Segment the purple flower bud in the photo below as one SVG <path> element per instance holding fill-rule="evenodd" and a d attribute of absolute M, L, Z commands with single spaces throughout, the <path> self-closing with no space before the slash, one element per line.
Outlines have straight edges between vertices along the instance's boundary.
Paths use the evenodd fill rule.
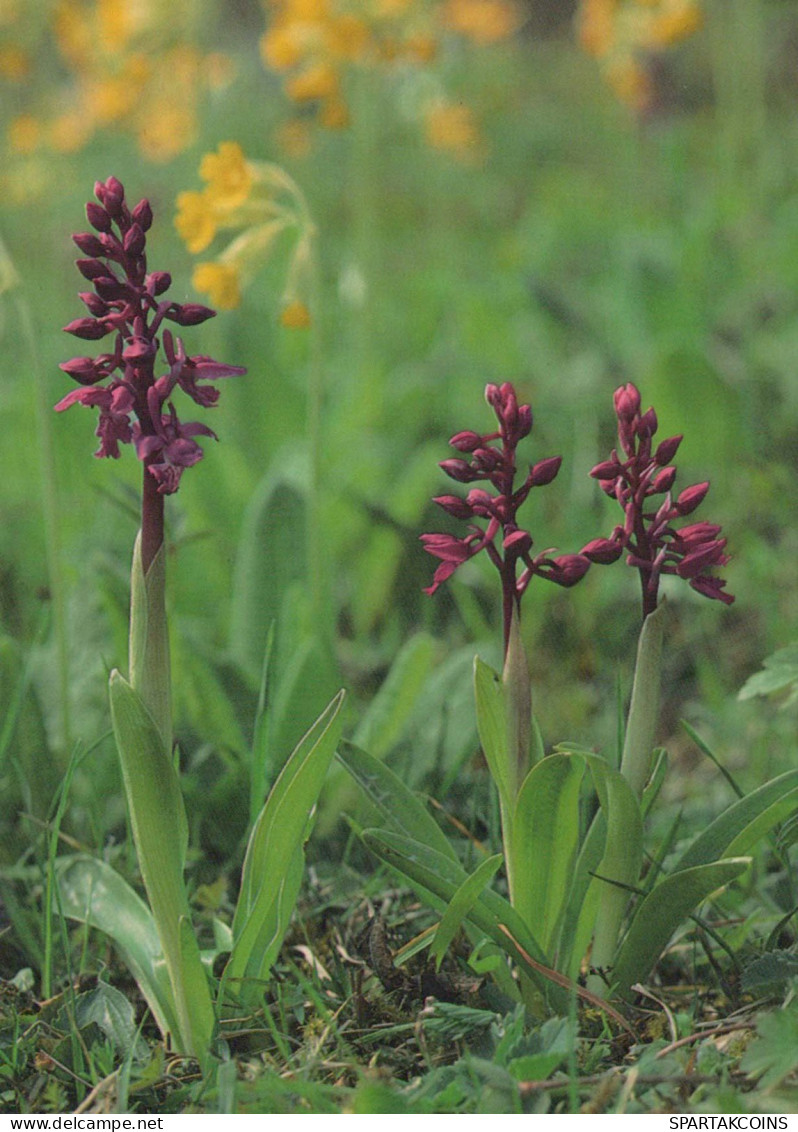
<path fill-rule="evenodd" d="M 622 473 L 622 467 L 616 460 L 610 460 L 599 463 L 592 468 L 589 475 L 601 481 L 613 481 Z"/>
<path fill-rule="evenodd" d="M 503 457 L 501 452 L 491 447 L 481 447 L 474 450 L 473 454 L 474 462 L 473 468 L 481 472 L 491 472 L 501 467 L 503 463 Z M 479 478 L 478 474 L 475 478 Z"/>
<path fill-rule="evenodd" d="M 530 486 L 543 486 L 550 483 L 558 474 L 562 461 L 562 457 L 558 456 L 556 457 L 548 458 L 535 464 L 530 469 L 526 482 Z"/>
<path fill-rule="evenodd" d="M 105 275 L 107 271 L 106 265 L 94 257 L 89 259 L 77 259 L 76 266 L 83 277 L 90 281 Z"/>
<path fill-rule="evenodd" d="M 501 392 L 498 386 L 492 383 L 488 383 L 485 388 L 485 398 L 488 404 L 495 410 L 501 405 L 502 397 Z"/>
<path fill-rule="evenodd" d="M 173 304 L 166 313 L 165 317 L 184 327 L 200 324 L 216 315 L 215 311 L 209 307 L 198 304 L 189 303 L 181 305 Z"/>
<path fill-rule="evenodd" d="M 107 301 L 114 301 L 126 298 L 129 294 L 129 289 L 127 285 L 121 282 L 111 275 L 98 276 L 93 280 L 95 289 L 98 295 L 103 299 Z"/>
<path fill-rule="evenodd" d="M 146 243 L 144 232 L 139 225 L 134 223 L 125 234 L 123 242 L 123 246 L 125 253 L 135 258 L 141 255 L 145 247 Z"/>
<path fill-rule="evenodd" d="M 87 218 L 92 227 L 98 231 L 108 233 L 111 229 L 111 218 L 103 207 L 93 201 L 89 201 L 86 206 L 86 212 Z"/>
<path fill-rule="evenodd" d="M 683 438 L 682 434 L 664 440 L 659 444 L 654 455 L 654 462 L 661 466 L 664 466 L 670 463 L 679 447 Z"/>
<path fill-rule="evenodd" d="M 111 217 L 116 220 L 121 217 L 124 200 L 124 189 L 120 181 L 111 175 L 105 182 L 95 182 L 95 195 Z"/>
<path fill-rule="evenodd" d="M 515 556 L 521 556 L 529 552 L 533 544 L 532 536 L 525 530 L 518 529 L 506 535 L 503 541 L 503 547 L 506 553 L 508 552 Z"/>
<path fill-rule="evenodd" d="M 471 467 L 466 461 L 455 458 L 451 458 L 438 463 L 442 470 L 451 478 L 458 482 L 465 483 L 473 482 L 481 477 Z"/>
<path fill-rule="evenodd" d="M 652 489 L 652 493 L 661 493 L 670 491 L 676 477 L 677 469 L 673 466 L 662 469 L 654 478 L 651 485 Z"/>
<path fill-rule="evenodd" d="M 85 340 L 98 340 L 105 336 L 108 332 L 108 330 L 102 321 L 99 321 L 92 318 L 83 318 L 74 320 L 62 328 L 63 330 Z"/>
<path fill-rule="evenodd" d="M 704 482 L 687 488 L 681 493 L 676 501 L 676 509 L 679 515 L 685 516 L 691 513 L 698 507 L 705 497 L 708 491 L 710 486 L 709 482 Z"/>
<path fill-rule="evenodd" d="M 102 256 L 106 254 L 106 249 L 97 236 L 91 233 L 77 233 L 72 236 L 73 243 L 86 255 L 93 257 Z"/>
<path fill-rule="evenodd" d="M 518 409 L 517 433 L 518 439 L 523 439 L 531 432 L 533 421 L 531 406 L 527 405 L 521 405 Z"/>
<path fill-rule="evenodd" d="M 147 232 L 151 227 L 153 219 L 153 213 L 148 199 L 142 199 L 135 207 L 131 213 L 133 222 L 139 226 L 143 232 Z"/>
<path fill-rule="evenodd" d="M 149 274 L 146 278 L 146 282 L 149 289 L 151 289 L 153 295 L 157 296 L 165 292 L 171 286 L 172 278 L 169 272 L 156 271 Z"/>
<path fill-rule="evenodd" d="M 475 432 L 466 430 L 456 434 L 450 439 L 449 444 L 460 452 L 472 452 L 482 444 L 482 437 Z"/>
<path fill-rule="evenodd" d="M 101 317 L 108 313 L 108 304 L 97 295 L 92 292 L 80 292 L 79 297 L 87 307 L 92 315 L 96 317 Z"/>
<path fill-rule="evenodd" d="M 654 409 L 650 408 L 646 413 L 641 416 L 637 428 L 638 435 L 642 438 L 650 438 L 657 431 L 658 425 L 657 416 Z"/>
<path fill-rule="evenodd" d="M 640 394 L 635 385 L 630 382 L 618 388 L 614 394 L 614 399 L 615 411 L 619 418 L 631 419 L 639 412 L 641 399 Z"/>
<path fill-rule="evenodd" d="M 92 385 L 104 375 L 98 371 L 94 360 L 89 357 L 78 357 L 65 362 L 58 366 L 71 377 L 83 385 Z"/>
<path fill-rule="evenodd" d="M 490 516 L 494 514 L 497 501 L 494 496 L 481 489 L 473 489 L 467 494 L 466 502 L 471 509 L 473 514 L 484 516 Z"/>
<path fill-rule="evenodd" d="M 683 578 L 694 578 L 705 569 L 712 566 L 722 566 L 728 562 L 728 557 L 723 553 L 726 543 L 726 539 L 721 539 L 699 546 L 683 558 L 676 568 L 677 574 Z"/>
<path fill-rule="evenodd" d="M 580 581 L 587 572 L 590 566 L 590 560 L 583 555 L 573 554 L 559 556 L 553 560 L 555 566 L 550 575 L 551 580 L 564 587 L 571 587 Z"/>
<path fill-rule="evenodd" d="M 465 520 L 473 517 L 473 513 L 471 508 L 467 502 L 456 496 L 446 495 L 437 497 L 432 500 L 445 511 L 453 517 L 458 519 Z"/>
<path fill-rule="evenodd" d="M 580 552 L 581 556 L 588 558 L 591 562 L 604 565 L 613 563 L 623 554 L 623 544 L 620 540 L 597 538 L 585 545 Z"/>

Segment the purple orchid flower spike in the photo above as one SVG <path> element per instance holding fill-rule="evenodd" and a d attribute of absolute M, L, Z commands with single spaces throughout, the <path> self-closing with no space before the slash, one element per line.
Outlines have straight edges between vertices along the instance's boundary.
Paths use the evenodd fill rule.
<path fill-rule="evenodd" d="M 77 268 L 94 290 L 79 293 L 90 315 L 71 321 L 64 330 L 88 342 L 114 335 L 113 352 L 74 358 L 59 367 L 81 385 L 57 403 L 56 412 L 78 403 L 99 409 L 97 457 L 119 458 L 119 444 L 133 444 L 144 467 L 144 488 L 142 510 L 142 555 L 145 571 L 163 540 L 163 496 L 177 491 L 182 473 L 201 459 L 204 452 L 194 437 L 216 435 L 203 423 L 181 423 L 171 399 L 177 386 L 202 407 L 214 407 L 219 397 L 218 389 L 205 383 L 246 373 L 243 367 L 221 364 L 204 355 L 189 357 L 181 340 L 161 325 L 167 320 L 181 327 L 193 327 L 216 315 L 214 310 L 196 303 L 181 304 L 161 298 L 171 285 L 169 272 L 147 272 L 146 235 L 154 219 L 147 199 L 129 209 L 123 186 L 115 177 L 94 184 L 96 200 L 86 204 L 87 219 L 95 232 L 74 234 L 73 241 L 86 258 L 77 259 Z M 168 370 L 163 376 L 155 377 L 161 339 Z"/>
<path fill-rule="evenodd" d="M 594 539 L 577 554 L 558 555 L 550 548 L 533 555 L 533 536 L 518 524 L 518 511 L 533 489 L 551 483 L 559 472 L 561 457 L 551 457 L 532 464 L 522 484 L 516 488 L 516 450 L 519 442 L 531 433 L 533 418 L 530 405 L 519 405 L 512 383 L 486 385 L 485 397 L 497 417 L 498 430 L 485 434 L 464 430 L 451 438 L 450 443 L 462 456 L 441 461 L 440 467 L 456 482 L 466 484 L 487 481 L 493 492 L 473 487 L 466 496 L 442 495 L 434 501 L 451 516 L 460 520 L 481 519 L 485 525 L 469 523 L 469 534 L 461 538 L 450 534 L 427 534 L 420 536 L 426 551 L 441 561 L 426 592 L 432 594 L 458 567 L 484 549 L 498 570 L 502 580 L 503 600 L 504 644 L 507 652 L 513 612 L 520 610 L 520 601 L 533 576 L 539 576 L 567 588 L 579 582 L 593 563 L 607 563 L 618 559 L 623 549 L 616 540 Z"/>
<path fill-rule="evenodd" d="M 676 476 L 676 468 L 670 464 L 682 440 L 681 434 L 662 440 L 654 450 L 651 441 L 659 426 L 653 407 L 641 414 L 641 396 L 635 385 L 628 383 L 617 389 L 614 395 L 619 440 L 625 459 L 614 449 L 609 460 L 595 466 L 589 474 L 597 479 L 606 494 L 616 499 L 625 512 L 624 524 L 615 528 L 611 540 L 628 551 L 627 562 L 639 570 L 642 586 L 644 619 L 657 608 L 659 583 L 662 574 L 676 575 L 687 580 L 692 588 L 707 597 L 731 604 L 735 597 L 725 591 L 726 581 L 713 575 L 710 571 L 729 562 L 725 538 L 720 538 L 721 527 L 703 520 L 677 529 L 673 524 L 696 510 L 710 489 L 708 481 L 686 488 L 674 499 L 671 492 Z M 665 495 L 659 506 L 649 501 L 657 495 Z"/>

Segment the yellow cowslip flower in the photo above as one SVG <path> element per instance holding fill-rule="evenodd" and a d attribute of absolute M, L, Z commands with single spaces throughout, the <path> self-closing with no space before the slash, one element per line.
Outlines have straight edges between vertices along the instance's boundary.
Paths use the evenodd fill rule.
<path fill-rule="evenodd" d="M 654 49 L 660 49 L 687 38 L 696 32 L 702 23 L 702 15 L 695 3 L 685 2 L 667 5 L 660 14 L 655 14 L 647 30 L 645 46 Z"/>
<path fill-rule="evenodd" d="M 175 221 L 175 227 L 191 253 L 196 254 L 208 247 L 216 234 L 217 223 L 212 204 L 207 192 L 188 190 L 178 194 L 177 201 L 178 211 Z"/>
<path fill-rule="evenodd" d="M 442 13 L 444 25 L 464 35 L 480 46 L 506 39 L 516 31 L 520 23 L 519 12 L 511 0 L 447 0 Z"/>
<path fill-rule="evenodd" d="M 42 129 L 40 121 L 31 114 L 23 114 L 13 119 L 8 128 L 8 140 L 10 148 L 15 152 L 21 154 L 32 154 L 38 147 L 42 138 Z"/>
<path fill-rule="evenodd" d="M 30 75 L 31 65 L 30 57 L 22 48 L 15 44 L 6 44 L 0 48 L 0 77 L 11 82 L 21 82 Z"/>
<path fill-rule="evenodd" d="M 306 305 L 298 299 L 294 299 L 287 304 L 283 309 L 280 316 L 280 321 L 283 326 L 290 329 L 307 329 L 311 324 L 311 318 L 310 313 Z"/>
<path fill-rule="evenodd" d="M 578 36 L 583 49 L 593 56 L 602 57 L 612 49 L 615 41 L 615 21 L 617 12 L 618 0 L 583 0 L 579 13 L 578 24 Z"/>
<path fill-rule="evenodd" d="M 246 201 L 251 192 L 253 181 L 252 171 L 246 160 L 241 146 L 235 142 L 224 142 L 219 145 L 217 152 L 204 155 L 200 167 L 200 177 L 208 183 L 204 193 L 215 209 L 227 211 L 235 209 Z"/>
<path fill-rule="evenodd" d="M 126 0 L 97 0 L 97 12 L 99 41 L 104 50 L 111 52 L 118 52 L 124 49 L 130 38 L 132 32 L 131 15 L 131 4 Z"/>
<path fill-rule="evenodd" d="M 346 61 L 360 60 L 368 50 L 371 36 L 367 24 L 356 16 L 344 13 L 326 25 L 325 30 L 325 50 L 330 58 Z"/>
<path fill-rule="evenodd" d="M 286 92 L 293 101 L 300 102 L 331 99 L 338 94 L 339 86 L 338 76 L 334 68 L 326 63 L 318 63 L 310 67 L 288 80 L 286 84 Z"/>
<path fill-rule="evenodd" d="M 446 151 L 460 157 L 469 157 L 473 155 L 479 143 L 479 131 L 472 112 L 468 106 L 461 104 L 438 102 L 429 108 L 425 115 L 425 131 L 427 143 L 434 148 Z"/>
<path fill-rule="evenodd" d="M 650 103 L 652 95 L 651 82 L 648 72 L 631 56 L 619 59 L 608 66 L 606 72 L 607 81 L 619 100 L 639 112 L 646 110 Z"/>
<path fill-rule="evenodd" d="M 295 24 L 289 23 L 270 27 L 261 37 L 259 43 L 260 53 L 265 64 L 279 71 L 288 69 L 298 64 L 303 56 L 301 40 L 297 33 L 297 28 Z"/>
<path fill-rule="evenodd" d="M 216 308 L 224 310 L 233 309 L 240 305 L 241 295 L 238 269 L 234 265 L 217 262 L 207 262 L 198 264 L 193 273 L 192 282 L 194 289 L 209 296 L 211 304 Z"/>

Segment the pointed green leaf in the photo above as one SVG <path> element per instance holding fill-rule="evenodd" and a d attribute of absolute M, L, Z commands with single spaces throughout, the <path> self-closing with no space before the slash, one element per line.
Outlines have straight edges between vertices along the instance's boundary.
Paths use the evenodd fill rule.
<path fill-rule="evenodd" d="M 798 808 L 798 769 L 785 773 L 760 787 L 733 804 L 709 825 L 688 847 L 677 862 L 676 869 L 680 870 L 713 861 L 728 855 L 738 856 L 745 853 L 761 838 Z"/>
<path fill-rule="evenodd" d="M 417 795 L 389 768 L 382 762 L 353 744 L 343 740 L 338 747 L 337 758 L 346 768 L 372 803 L 395 830 L 435 849 L 453 860 L 457 860 L 455 852 L 445 835 Z"/>
<path fill-rule="evenodd" d="M 112 718 L 139 865 L 169 974 L 179 1026 L 175 1039 L 181 1049 L 199 1058 L 206 1056 L 211 1036 L 213 1015 L 209 989 L 197 950 L 195 954 L 185 948 L 180 925 L 181 918 L 189 919 L 188 902 L 183 879 L 183 870 L 187 845 L 187 825 L 180 786 L 171 756 L 166 754 L 162 738 L 141 698 L 118 672 L 113 671 L 109 686 Z M 187 997 L 190 988 L 192 1000 Z"/>
<path fill-rule="evenodd" d="M 514 814 L 509 850 L 513 859 L 513 874 L 516 878 L 514 906 L 544 950 L 548 954 L 566 900 L 578 850 L 580 829 L 579 794 L 586 763 L 580 756 L 560 753 L 548 756 L 531 768 L 519 792 Z"/>
<path fill-rule="evenodd" d="M 257 942 L 267 933 L 278 906 L 276 899 L 279 888 L 288 874 L 297 849 L 301 846 L 312 810 L 316 803 L 340 735 L 340 710 L 345 694 L 341 690 L 296 747 L 275 783 L 252 831 L 242 873 L 242 885 L 233 925 L 234 947 L 225 977 L 241 979 L 253 961 L 259 965 L 260 957 L 254 955 Z"/>
<path fill-rule="evenodd" d="M 751 863 L 750 858 L 731 858 L 675 872 L 663 880 L 642 900 L 635 913 L 613 969 L 612 980 L 619 995 L 626 996 L 634 984 L 647 978 L 654 965 L 666 947 L 675 929 L 703 900 L 742 874 Z"/>
<path fill-rule="evenodd" d="M 503 863 L 503 854 L 497 854 L 483 860 L 477 867 L 455 891 L 437 928 L 430 946 L 430 952 L 436 963 L 436 970 L 440 968 L 441 963 L 446 951 L 475 903 Z"/>
<path fill-rule="evenodd" d="M 509 767 L 507 718 L 504 688 L 500 676 L 477 656 L 474 661 L 474 678 L 477 724 L 481 745 L 492 776 L 498 788 L 501 801 L 511 815 L 514 799 Z"/>
<path fill-rule="evenodd" d="M 459 864 L 425 845 L 391 831 L 371 829 L 363 832 L 364 843 L 378 856 L 416 885 L 420 886 L 448 904 L 456 892 L 468 879 L 468 875 Z M 506 900 L 489 889 L 482 892 L 469 911 L 467 919 L 483 932 L 515 961 L 521 965 L 532 981 L 558 1008 L 565 1005 L 567 998 L 559 987 L 550 984 L 524 960 L 513 943 L 499 926 L 505 925 L 514 939 L 531 957 L 544 966 L 550 966 L 543 952 L 524 922 Z"/>
<path fill-rule="evenodd" d="M 102 860 L 83 855 L 59 860 L 56 873 L 58 908 L 62 914 L 102 932 L 113 941 L 120 956 L 138 985 L 162 1033 L 177 1033 L 177 1021 L 168 985 L 159 974 L 156 966 L 162 957 L 162 947 L 151 912 L 137 894 L 113 868 Z"/>

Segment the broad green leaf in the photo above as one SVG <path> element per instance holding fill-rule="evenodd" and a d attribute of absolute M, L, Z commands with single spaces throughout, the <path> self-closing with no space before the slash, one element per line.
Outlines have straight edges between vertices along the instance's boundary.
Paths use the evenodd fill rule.
<path fill-rule="evenodd" d="M 592 962 L 597 967 L 610 966 L 614 961 L 621 927 L 630 899 L 629 889 L 633 889 L 638 883 L 643 856 L 643 823 L 640 805 L 628 781 L 597 755 L 586 756 L 602 809 L 606 833 L 603 855 L 590 882 L 577 923 L 575 939 L 578 946 L 585 945 L 578 958 L 575 951 L 571 957 L 572 963 L 581 962 L 592 926 L 594 932 Z M 589 987 L 596 993 L 602 993 L 604 988 L 597 982 Z"/>
<path fill-rule="evenodd" d="M 798 769 L 785 773 L 760 787 L 733 804 L 709 825 L 682 854 L 675 867 L 677 871 L 713 861 L 728 855 L 737 856 L 744 854 L 763 836 L 798 809 Z"/>
<path fill-rule="evenodd" d="M 514 813 L 509 851 L 512 855 L 515 884 L 513 906 L 527 924 L 545 952 L 549 952 L 568 892 L 579 846 L 580 819 L 578 798 L 586 764 L 580 756 L 559 753 L 548 756 L 531 768 L 519 792 Z"/>
<path fill-rule="evenodd" d="M 141 699 L 162 737 L 164 748 L 171 753 L 172 737 L 170 661 L 168 631 L 165 607 L 165 550 L 162 544 L 145 574 L 142 568 L 141 549 L 141 531 L 135 540 L 131 576 L 131 600 L 129 654 L 130 685 Z"/>
<path fill-rule="evenodd" d="M 417 795 L 388 767 L 382 762 L 353 744 L 343 740 L 338 747 L 337 757 L 390 826 L 396 831 L 427 845 L 456 861 L 456 854 L 445 835 Z"/>
<path fill-rule="evenodd" d="M 425 845 L 391 831 L 371 829 L 363 832 L 364 843 L 378 856 L 415 884 L 419 885 L 448 904 L 469 876 L 459 864 Z M 545 967 L 551 966 L 526 925 L 507 901 L 496 893 L 487 890 L 482 892 L 469 911 L 467 918 L 525 970 L 532 981 L 551 1002 L 563 1006 L 568 999 L 561 988 L 546 981 L 542 975 L 528 964 L 499 925 L 505 925 L 519 945 L 535 960 Z"/>
<path fill-rule="evenodd" d="M 639 799 L 648 780 L 658 719 L 661 677 L 661 661 L 664 623 L 667 607 L 664 599 L 658 608 L 645 618 L 639 639 L 631 700 L 627 720 L 621 770 Z"/>
<path fill-rule="evenodd" d="M 136 1056 L 140 1061 L 148 1058 L 148 1045 L 138 1036 L 135 1010 L 131 1002 L 116 988 L 98 979 L 97 986 L 86 992 L 77 994 L 68 1011 L 65 1007 L 59 1014 L 58 1025 L 68 1030 L 73 1024 L 78 1030 L 95 1024 L 122 1054 Z"/>
<path fill-rule="evenodd" d="M 58 908 L 63 915 L 104 933 L 113 941 L 120 956 L 138 985 L 162 1033 L 177 1033 L 177 1020 L 168 985 L 159 974 L 156 966 L 162 957 L 162 948 L 151 912 L 125 880 L 106 862 L 86 855 L 62 859 L 58 862 L 56 873 Z"/>
<path fill-rule="evenodd" d="M 198 952 L 187 951 L 180 926 L 181 918 L 191 920 L 183 878 L 183 870 L 187 845 L 187 825 L 180 786 L 171 758 L 165 751 L 162 737 L 138 694 L 118 672 L 113 671 L 109 685 L 112 718 L 120 760 L 131 826 L 142 876 L 168 969 L 180 1031 L 175 1036 L 182 1050 L 202 1059 L 206 1056 L 214 1024 L 211 997 Z"/>
<path fill-rule="evenodd" d="M 262 981 L 266 979 L 278 955 L 292 916 L 300 890 L 305 866 L 305 854 L 302 845 L 298 846 L 283 878 L 276 891 L 274 903 L 265 917 L 263 929 L 254 949 L 254 954 L 257 958 L 256 978 Z"/>
<path fill-rule="evenodd" d="M 646 979 L 657 960 L 666 947 L 675 929 L 703 900 L 741 875 L 751 863 L 750 858 L 731 858 L 685 869 L 670 875 L 660 882 L 641 902 L 637 908 L 613 969 L 612 980 L 619 995 L 626 996 L 633 984 Z"/>
<path fill-rule="evenodd" d="M 798 693 L 798 642 L 794 642 L 771 655 L 764 660 L 762 670 L 750 676 L 738 694 L 738 699 L 744 700 L 759 696 L 771 695 L 793 686 Z"/>
<path fill-rule="evenodd" d="M 327 648 L 318 636 L 301 636 L 296 640 L 287 664 L 280 666 L 274 686 L 274 696 L 270 699 L 268 713 L 267 771 L 268 781 L 272 782 L 303 737 L 308 720 L 316 719 L 323 711 L 340 684 L 334 663 Z M 278 644 L 288 631 L 284 622 L 280 621 L 277 628 Z"/>
<path fill-rule="evenodd" d="M 495 875 L 504 860 L 502 854 L 497 854 L 483 860 L 454 893 L 438 926 L 430 946 L 431 955 L 435 959 L 436 969 L 439 969 L 445 953 L 474 904 Z"/>
<path fill-rule="evenodd" d="M 641 799 L 641 811 L 644 819 L 648 816 L 658 796 L 666 778 L 668 767 L 668 752 L 663 748 L 657 748 L 654 753 L 654 765 L 650 779 L 644 789 Z"/>
<path fill-rule="evenodd" d="M 257 944 L 269 930 L 269 924 L 280 917 L 277 893 L 289 872 L 297 849 L 301 845 L 313 807 L 316 803 L 340 736 L 340 711 L 344 696 L 341 690 L 300 742 L 281 772 L 253 828 L 242 872 L 242 885 L 233 925 L 234 945 L 225 977 L 239 979 L 248 974 L 251 963 L 260 964 L 260 957 L 253 954 Z"/>
<path fill-rule="evenodd" d="M 378 758 L 382 758 L 400 738 L 418 698 L 430 675 L 435 647 L 434 641 L 427 634 L 419 633 L 409 639 L 396 656 L 385 680 L 367 708 L 354 735 L 354 743 L 370 751 Z"/>
<path fill-rule="evenodd" d="M 498 788 L 501 803 L 511 816 L 515 800 L 513 795 L 509 764 L 507 721 L 504 687 L 500 676 L 477 656 L 474 661 L 474 679 L 477 726 L 482 748 L 492 776 Z"/>

